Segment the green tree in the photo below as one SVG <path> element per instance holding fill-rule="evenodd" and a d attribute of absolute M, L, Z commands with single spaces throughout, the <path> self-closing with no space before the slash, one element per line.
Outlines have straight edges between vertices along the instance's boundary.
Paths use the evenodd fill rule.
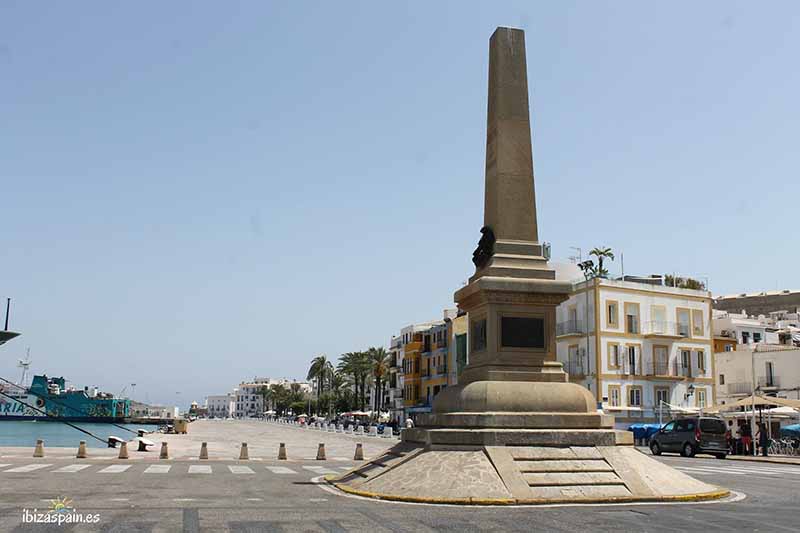
<path fill-rule="evenodd" d="M 604 260 L 607 259 L 614 261 L 615 257 L 610 247 L 596 247 L 590 251 L 590 255 L 596 256 L 598 263 L 594 273 L 597 277 L 606 278 L 608 277 L 608 270 L 604 266 Z"/>
<path fill-rule="evenodd" d="M 273 399 L 273 393 L 269 386 L 265 385 L 262 385 L 259 390 L 259 394 L 262 398 L 263 406 L 263 410 L 266 411 L 273 409 L 271 403 Z"/>
<path fill-rule="evenodd" d="M 307 376 L 308 381 L 316 381 L 317 385 L 317 395 L 318 405 L 322 405 L 320 401 L 321 396 L 324 392 L 325 383 L 329 378 L 329 374 L 333 371 L 333 367 L 331 363 L 325 355 L 319 355 L 312 360 Z"/>
<path fill-rule="evenodd" d="M 378 412 L 378 416 L 382 408 L 383 389 L 385 378 L 388 374 L 388 355 L 383 347 L 370 347 L 367 352 L 371 365 L 371 375 L 375 388 L 375 396 L 373 399 L 373 410 Z"/>
<path fill-rule="evenodd" d="M 706 290 L 706 284 L 700 281 L 689 277 L 684 278 L 679 276 L 674 276 L 666 273 L 664 276 L 666 286 L 689 289 L 700 290 Z"/>

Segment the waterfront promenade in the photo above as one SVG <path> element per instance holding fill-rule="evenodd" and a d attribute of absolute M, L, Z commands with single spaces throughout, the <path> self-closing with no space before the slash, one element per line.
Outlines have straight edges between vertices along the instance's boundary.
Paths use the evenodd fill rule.
<path fill-rule="evenodd" d="M 202 442 L 207 442 L 209 460 L 235 460 L 239 458 L 241 443 L 247 442 L 250 460 L 276 459 L 281 441 L 287 445 L 288 461 L 297 460 L 315 459 L 319 443 L 325 443 L 327 456 L 353 459 L 356 441 L 363 443 L 365 457 L 378 454 L 396 442 L 398 438 L 387 438 L 351 435 L 303 428 L 299 426 L 254 420 L 199 420 L 189 424 L 188 434 L 170 434 L 152 433 L 144 436 L 156 444 L 147 452 L 137 452 L 135 443 L 128 443 L 130 460 L 159 460 L 161 442 L 168 442 L 170 459 L 198 459 Z M 65 458 L 74 457 L 80 440 L 88 438 L 76 432 L 74 447 L 51 447 L 45 442 L 45 456 Z M 17 458 L 32 457 L 33 446 L 23 447 L 0 447 L 0 459 L 11 457 Z M 117 457 L 120 449 L 102 448 L 92 448 L 88 450 L 90 459 L 111 459 Z M 124 439 L 134 439 L 135 435 L 109 425 L 108 432 Z"/>

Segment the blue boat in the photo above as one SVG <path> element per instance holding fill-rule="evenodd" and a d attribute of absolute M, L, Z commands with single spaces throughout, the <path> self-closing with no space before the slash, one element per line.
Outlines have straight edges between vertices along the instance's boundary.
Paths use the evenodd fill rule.
<path fill-rule="evenodd" d="M 4 395 L 0 396 L 0 420 L 50 420 L 76 422 L 121 422 L 130 416 L 130 400 L 118 398 L 108 393 L 98 392 L 96 388 L 86 387 L 82 389 L 67 388 L 64 377 L 49 378 L 45 375 L 35 375 L 29 388 L 3 387 Z"/>

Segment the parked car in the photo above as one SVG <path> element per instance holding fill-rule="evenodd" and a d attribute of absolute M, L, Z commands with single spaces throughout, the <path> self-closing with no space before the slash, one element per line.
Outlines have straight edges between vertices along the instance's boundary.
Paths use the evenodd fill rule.
<path fill-rule="evenodd" d="M 728 452 L 728 448 L 725 435 L 726 431 L 726 424 L 721 418 L 704 416 L 694 416 L 671 421 L 663 426 L 657 433 L 652 436 L 650 443 L 650 448 L 653 455 L 659 455 L 663 452 L 677 452 L 686 457 L 691 457 L 699 452 L 713 455 L 719 459 L 724 459 Z"/>

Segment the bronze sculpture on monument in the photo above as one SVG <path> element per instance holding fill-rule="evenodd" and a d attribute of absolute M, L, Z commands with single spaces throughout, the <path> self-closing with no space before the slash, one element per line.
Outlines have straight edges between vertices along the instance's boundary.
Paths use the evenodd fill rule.
<path fill-rule="evenodd" d="M 571 382 L 556 358 L 555 309 L 573 289 L 570 281 L 556 279 L 538 235 L 532 153 L 524 31 L 498 27 L 490 41 L 484 220 L 481 240 L 472 257 L 477 269 L 467 285 L 455 292 L 455 302 L 469 317 L 469 362 L 459 377 L 459 383 L 437 394 L 430 413 L 418 416 L 417 427 L 402 430 L 402 442 L 384 454 L 331 481 L 347 492 L 390 499 L 458 503 L 529 503 L 664 500 L 718 498 L 727 492 L 694 479 L 634 449 L 631 432 L 614 430 L 613 418 L 598 411 L 594 397 L 586 388 Z"/>

